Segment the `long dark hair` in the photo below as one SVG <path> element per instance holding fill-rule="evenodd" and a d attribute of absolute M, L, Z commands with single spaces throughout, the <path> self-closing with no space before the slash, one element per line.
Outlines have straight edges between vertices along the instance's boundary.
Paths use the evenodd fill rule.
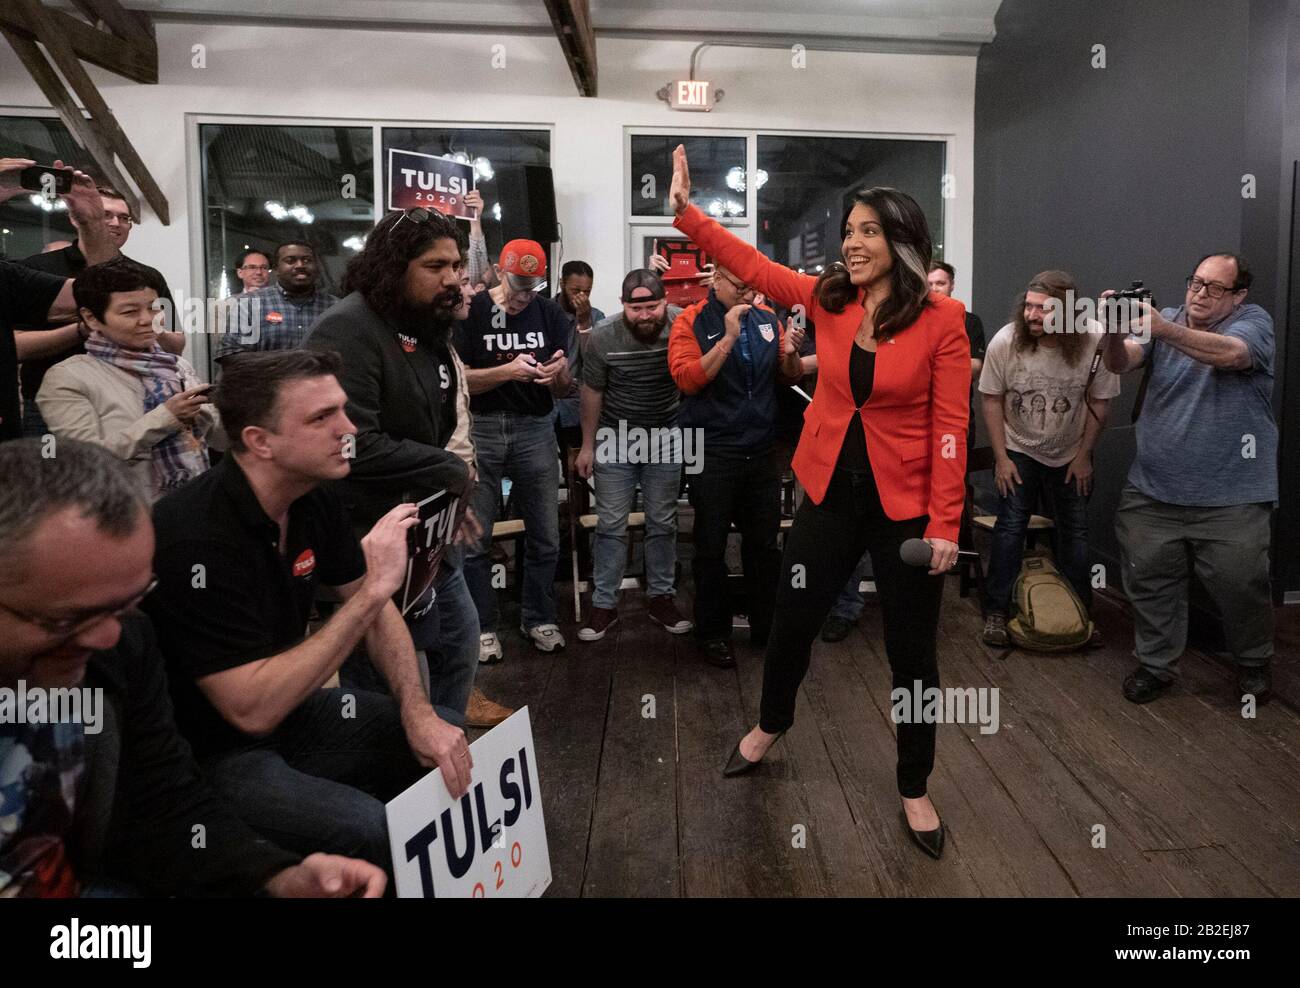
<path fill-rule="evenodd" d="M 1096 338 L 1084 333 L 1074 331 L 1074 317 L 1070 304 L 1070 296 L 1077 292 L 1077 285 L 1072 275 L 1062 270 L 1054 269 L 1039 272 L 1031 280 L 1025 291 L 1019 294 L 1012 317 L 1014 329 L 1013 345 L 1016 350 L 1036 352 L 1039 341 L 1030 333 L 1024 312 L 1028 291 L 1045 294 L 1061 303 L 1064 325 L 1060 327 L 1061 349 L 1069 364 L 1077 365 L 1091 343 L 1094 349 L 1096 345 Z"/>
<path fill-rule="evenodd" d="M 446 238 L 454 240 L 463 254 L 466 249 L 466 238 L 454 219 L 434 210 L 428 210 L 428 220 L 421 222 L 403 218 L 403 212 L 392 212 L 381 219 L 367 236 L 364 249 L 349 262 L 342 285 L 343 294 L 359 291 L 373 310 L 389 317 L 404 309 L 403 281 L 410 261 L 424 253 L 438 240 Z"/>
<path fill-rule="evenodd" d="M 895 188 L 875 187 L 857 191 L 843 213 L 840 228 L 842 236 L 852 209 L 859 204 L 871 207 L 878 215 L 893 260 L 889 296 L 880 305 L 875 314 L 875 335 L 877 340 L 887 339 L 911 325 L 928 303 L 929 289 L 927 279 L 933 251 L 931 237 L 924 213 L 913 197 Z M 818 278 L 814 292 L 819 305 L 828 312 L 838 313 L 859 296 L 859 288 L 852 284 L 847 267 L 842 262 L 835 262 Z"/>

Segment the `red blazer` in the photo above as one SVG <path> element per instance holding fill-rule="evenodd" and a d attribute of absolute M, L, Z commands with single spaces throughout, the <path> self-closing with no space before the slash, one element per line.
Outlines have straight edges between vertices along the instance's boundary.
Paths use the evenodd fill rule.
<path fill-rule="evenodd" d="M 925 536 L 957 542 L 965 494 L 965 473 L 971 372 L 969 342 L 964 325 L 965 308 L 959 301 L 931 292 L 928 303 L 914 323 L 878 345 L 872 392 L 861 411 L 868 453 L 884 511 L 893 520 L 929 515 Z M 815 504 L 824 498 L 855 407 L 848 374 L 851 348 L 865 312 L 859 301 L 850 302 L 839 314 L 823 310 L 814 299 L 814 276 L 802 275 L 772 261 L 691 205 L 674 224 L 740 279 L 790 309 L 799 305 L 815 325 L 819 380 L 793 461 L 793 469 Z"/>

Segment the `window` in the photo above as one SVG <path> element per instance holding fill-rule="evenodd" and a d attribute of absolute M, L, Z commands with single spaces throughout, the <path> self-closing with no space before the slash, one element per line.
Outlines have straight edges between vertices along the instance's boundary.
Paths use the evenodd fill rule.
<path fill-rule="evenodd" d="M 205 276 L 209 297 L 237 294 L 242 288 L 233 270 L 245 249 L 260 249 L 272 257 L 276 245 L 298 238 L 314 248 L 321 265 L 322 288 L 338 295 L 347 262 L 361 246 L 374 221 L 374 160 L 372 127 L 221 124 L 199 124 L 204 214 Z"/>
<path fill-rule="evenodd" d="M 935 245 L 935 258 L 942 258 L 943 224 L 942 182 L 945 148 L 943 142 L 789 135 L 757 135 L 759 177 L 757 245 L 767 256 L 789 267 L 815 274 L 838 259 L 842 235 L 839 224 L 855 190 L 877 186 L 891 186 L 912 195 L 925 213 Z"/>
<path fill-rule="evenodd" d="M 747 137 L 730 137 L 645 134 L 634 134 L 631 138 L 630 174 L 631 215 L 638 217 L 671 217 L 668 199 L 672 176 L 672 153 L 678 144 L 684 145 L 689 163 L 691 183 L 691 202 L 715 217 L 743 217 L 747 214 L 745 174 Z"/>
<path fill-rule="evenodd" d="M 0 257 L 17 260 L 39 253 L 50 243 L 75 240 L 77 234 L 69 221 L 64 203 L 42 204 L 38 195 L 34 201 L 29 195 L 19 195 L 0 205 Z M 4 132 L 3 153 L 5 157 L 27 158 L 45 166 L 59 159 L 93 173 L 94 168 L 86 168 L 88 156 L 81 150 L 60 120 L 54 117 L 34 117 L 0 116 L 0 128 Z"/>

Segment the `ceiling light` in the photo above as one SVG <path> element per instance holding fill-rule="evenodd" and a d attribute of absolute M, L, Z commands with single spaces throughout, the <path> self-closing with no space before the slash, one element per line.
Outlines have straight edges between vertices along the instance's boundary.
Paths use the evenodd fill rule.
<path fill-rule="evenodd" d="M 494 219 L 499 222 L 501 219 L 501 210 L 500 203 L 498 202 L 493 204 L 492 212 Z"/>
<path fill-rule="evenodd" d="M 288 212 L 282 204 L 276 201 L 266 201 L 264 205 L 265 209 L 275 220 L 280 221 L 284 220 L 287 216 Z"/>
<path fill-rule="evenodd" d="M 728 187 L 734 191 L 741 192 L 745 191 L 745 170 L 739 166 L 734 166 L 726 173 L 725 182 Z"/>
<path fill-rule="evenodd" d="M 476 174 L 480 180 L 485 181 L 491 180 L 494 176 L 494 170 L 489 159 L 480 156 L 474 159 L 473 164 Z"/>
<path fill-rule="evenodd" d="M 467 153 L 463 151 L 456 151 L 451 155 L 451 159 L 463 164 L 471 164 L 470 159 Z"/>
<path fill-rule="evenodd" d="M 288 214 L 302 224 L 310 224 L 314 222 L 314 215 L 304 205 L 295 205 L 288 210 Z"/>
<path fill-rule="evenodd" d="M 714 198 L 708 205 L 707 210 L 710 215 L 717 217 L 722 216 L 725 208 L 723 202 L 719 199 Z"/>
<path fill-rule="evenodd" d="M 354 235 L 342 241 L 342 245 L 356 252 L 361 251 L 365 245 L 365 237 L 358 235 Z"/>

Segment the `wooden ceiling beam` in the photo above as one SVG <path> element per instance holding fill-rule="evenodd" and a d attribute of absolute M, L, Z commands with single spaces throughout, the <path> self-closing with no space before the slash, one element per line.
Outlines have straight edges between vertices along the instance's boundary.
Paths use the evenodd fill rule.
<path fill-rule="evenodd" d="M 580 95 L 592 97 L 597 95 L 598 77 L 595 40 L 590 15 L 588 0 L 544 0 L 553 26 Z"/>
<path fill-rule="evenodd" d="M 99 67 L 140 83 L 153 84 L 158 83 L 158 51 L 152 28 L 141 25 L 132 12 L 117 8 L 128 17 L 123 26 L 134 25 L 126 35 L 102 30 L 62 11 L 46 9 L 45 14 L 59 34 L 65 38 L 78 57 Z M 37 40 L 35 31 L 25 14 L 21 5 L 15 2 L 0 3 L 0 27 L 30 41 Z M 90 10 L 97 11 L 99 7 L 91 5 L 90 0 L 82 0 Z"/>
<path fill-rule="evenodd" d="M 69 38 L 60 32 L 58 19 L 38 0 L 10 0 L 10 9 L 16 9 L 35 38 L 35 42 L 7 28 L 4 34 L 65 124 L 91 156 L 106 180 L 111 181 L 126 196 L 135 216 L 140 217 L 139 202 L 122 178 L 115 159 L 119 159 L 145 199 L 164 225 L 169 224 L 169 207 L 166 198 L 84 68 Z M 73 92 L 80 101 L 80 108 L 72 97 Z"/>

